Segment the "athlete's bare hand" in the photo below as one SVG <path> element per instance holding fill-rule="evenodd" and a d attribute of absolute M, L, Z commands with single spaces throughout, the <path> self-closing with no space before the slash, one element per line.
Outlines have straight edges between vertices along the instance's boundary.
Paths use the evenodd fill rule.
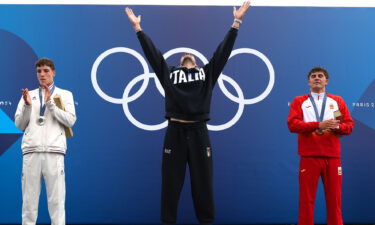
<path fill-rule="evenodd" d="M 141 15 L 136 16 L 130 8 L 126 7 L 125 11 L 127 15 L 129 20 L 133 27 L 136 32 L 137 32 L 141 30 L 140 24 L 141 20 Z"/>
<path fill-rule="evenodd" d="M 31 105 L 32 103 L 29 93 L 28 89 L 27 88 L 25 89 L 20 90 L 22 91 L 23 98 L 26 105 Z"/>
<path fill-rule="evenodd" d="M 238 9 L 235 8 L 237 7 L 234 7 L 233 12 L 234 17 L 235 19 L 239 19 L 242 20 L 245 15 L 250 7 L 250 1 L 245 1 L 247 2 L 244 2 L 242 6 Z"/>
<path fill-rule="evenodd" d="M 337 129 L 339 126 L 340 121 L 339 120 L 335 120 L 331 119 L 333 120 L 327 120 L 319 123 L 319 127 L 321 130 L 332 129 Z"/>

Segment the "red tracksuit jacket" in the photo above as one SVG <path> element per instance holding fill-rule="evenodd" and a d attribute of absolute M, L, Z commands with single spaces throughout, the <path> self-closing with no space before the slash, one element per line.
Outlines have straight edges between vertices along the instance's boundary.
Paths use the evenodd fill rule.
<path fill-rule="evenodd" d="M 323 121 L 331 119 L 334 119 L 333 111 L 340 110 L 342 114 L 341 122 L 338 129 L 331 131 L 325 131 L 322 135 L 318 135 L 315 131 L 319 128 L 319 123 L 316 118 L 314 110 L 308 94 L 296 97 L 291 104 L 287 123 L 290 131 L 294 133 L 298 133 L 298 154 L 301 156 L 312 156 L 335 157 L 340 157 L 340 141 L 339 139 L 341 135 L 347 135 L 351 133 L 354 125 L 354 122 L 343 99 L 341 97 L 330 94 L 327 93 L 327 99 Z M 318 108 L 318 112 L 320 112 L 323 93 L 319 94 L 313 93 L 313 96 L 317 105 L 321 104 Z"/>

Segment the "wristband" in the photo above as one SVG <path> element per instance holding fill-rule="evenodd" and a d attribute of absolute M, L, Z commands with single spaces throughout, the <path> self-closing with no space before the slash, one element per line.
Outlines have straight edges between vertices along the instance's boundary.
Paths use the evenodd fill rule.
<path fill-rule="evenodd" d="M 242 20 L 240 19 L 235 18 L 234 21 L 234 22 L 238 22 L 236 23 L 242 24 Z"/>

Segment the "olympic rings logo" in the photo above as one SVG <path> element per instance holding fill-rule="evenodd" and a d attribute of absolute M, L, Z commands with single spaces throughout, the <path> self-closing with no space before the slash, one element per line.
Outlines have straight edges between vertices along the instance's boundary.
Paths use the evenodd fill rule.
<path fill-rule="evenodd" d="M 168 122 L 167 120 L 159 124 L 150 125 L 142 123 L 135 118 L 130 111 L 128 104 L 133 101 L 137 100 L 144 92 L 148 85 L 150 78 L 154 79 L 157 88 L 161 95 L 165 97 L 164 91 L 159 81 L 154 73 L 150 73 L 148 65 L 146 61 L 139 53 L 132 49 L 124 47 L 116 47 L 107 50 L 99 55 L 92 66 L 91 75 L 92 84 L 97 94 L 106 101 L 116 104 L 122 104 L 125 115 L 132 124 L 141 129 L 152 131 L 159 130 L 165 128 Z M 143 73 L 133 78 L 126 86 L 122 98 L 118 98 L 112 97 L 103 92 L 97 82 L 97 70 L 102 61 L 108 56 L 116 53 L 126 53 L 135 57 L 141 64 L 143 68 Z M 264 62 L 268 69 L 269 75 L 269 82 L 265 90 L 258 96 L 253 98 L 245 99 L 243 92 L 238 83 L 228 76 L 222 73 L 219 77 L 218 84 L 222 92 L 231 100 L 238 103 L 238 109 L 235 115 L 226 123 L 219 125 L 213 125 L 207 124 L 209 130 L 215 131 L 219 131 L 227 129 L 234 125 L 240 118 L 246 105 L 254 104 L 260 102 L 268 96 L 273 88 L 275 81 L 275 74 L 274 69 L 269 59 L 262 53 L 256 50 L 248 48 L 240 48 L 232 51 L 229 59 L 237 55 L 244 54 L 251 54 L 257 56 Z M 181 47 L 170 50 L 163 55 L 165 59 L 177 53 L 191 53 L 200 59 L 205 65 L 209 61 L 199 52 L 193 49 L 184 47 Z M 132 88 L 140 81 L 144 81 L 143 82 L 139 90 L 131 96 L 128 96 Z M 236 92 L 237 96 L 235 96 L 227 90 L 224 84 L 224 80 L 233 86 Z"/>

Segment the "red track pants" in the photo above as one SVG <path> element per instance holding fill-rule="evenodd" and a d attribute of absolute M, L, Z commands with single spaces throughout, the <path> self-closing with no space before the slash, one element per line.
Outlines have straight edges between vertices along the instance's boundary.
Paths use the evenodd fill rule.
<path fill-rule="evenodd" d="M 299 204 L 299 212 L 298 225 L 314 225 L 314 205 L 319 178 L 321 175 L 324 186 L 325 195 L 327 211 L 327 225 L 343 225 L 341 205 L 342 183 L 342 175 L 341 162 L 340 158 L 322 157 L 301 157 L 299 175 L 299 187 L 300 191 Z"/>

